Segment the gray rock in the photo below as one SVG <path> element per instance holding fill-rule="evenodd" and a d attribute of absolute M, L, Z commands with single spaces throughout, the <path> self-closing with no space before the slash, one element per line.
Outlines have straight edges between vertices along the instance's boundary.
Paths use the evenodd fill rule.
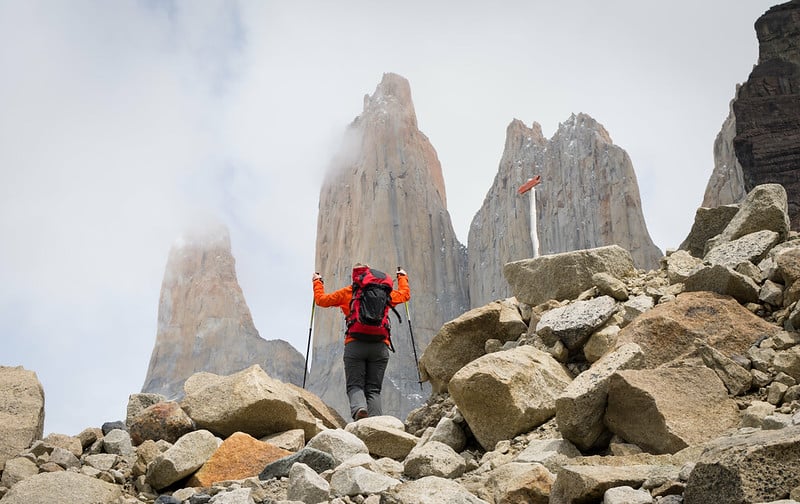
<path fill-rule="evenodd" d="M 280 478 L 288 476 L 292 466 L 297 463 L 303 463 L 318 473 L 332 469 L 337 465 L 332 455 L 326 452 L 313 448 L 307 446 L 295 454 L 288 456 L 271 463 L 266 466 L 259 475 L 259 480 L 268 480 L 274 478 Z"/>
<path fill-rule="evenodd" d="M 536 327 L 536 332 L 549 346 L 557 340 L 562 341 L 567 348 L 572 351 L 579 349 L 586 341 L 592 333 L 610 319 L 617 309 L 615 300 L 609 296 L 603 296 L 587 301 L 579 301 L 546 312 L 541 318 Z"/>
<path fill-rule="evenodd" d="M 77 457 L 68 450 L 60 447 L 55 447 L 50 454 L 50 461 L 57 464 L 65 469 L 74 468 L 79 468 L 81 464 Z"/>
<path fill-rule="evenodd" d="M 703 451 L 687 482 L 684 496 L 687 503 L 698 502 L 766 502 L 785 498 L 789 491 L 797 486 L 797 474 L 800 474 L 800 458 L 797 451 L 800 446 L 800 426 L 793 426 L 778 430 L 757 430 L 751 433 L 717 439 L 703 445 Z"/>
<path fill-rule="evenodd" d="M 419 364 L 423 380 L 429 380 L 434 392 L 446 391 L 449 381 L 456 372 L 468 363 L 485 354 L 486 342 L 490 339 L 496 339 L 502 342 L 518 339 L 522 333 L 527 332 L 527 327 L 515 307 L 509 301 L 496 301 L 484 306 L 473 309 L 444 324 L 431 341 L 420 357 Z"/>
<path fill-rule="evenodd" d="M 224 438 L 236 432 L 244 432 L 256 438 L 297 428 L 303 429 L 308 440 L 326 427 L 344 426 L 343 420 L 331 410 L 323 411 L 311 408 L 305 397 L 306 391 L 272 378 L 258 364 L 248 368 L 228 376 L 222 376 L 210 373 L 196 373 L 187 379 L 184 385 L 186 395 L 180 404 L 183 409 L 196 424 L 198 429 L 205 429 Z"/>
<path fill-rule="evenodd" d="M 534 306 L 551 299 L 574 299 L 582 292 L 593 287 L 592 277 L 595 273 L 606 272 L 617 278 L 624 278 L 634 272 L 633 262 L 629 251 L 615 245 L 611 245 L 598 248 L 553 254 L 507 263 L 503 269 L 503 274 L 510 285 L 515 297 L 521 302 Z"/>
<path fill-rule="evenodd" d="M 721 380 L 731 395 L 735 396 L 743 394 L 748 391 L 751 387 L 753 379 L 751 373 L 723 354 L 699 340 L 696 342 L 698 349 L 698 353 L 706 366 L 713 370 Z"/>
<path fill-rule="evenodd" d="M 548 354 L 529 345 L 525 345 L 511 350 L 486 355 L 470 363 L 453 376 L 449 388 L 449 392 L 476 438 L 486 450 L 492 450 L 498 441 L 512 438 L 518 434 L 527 432 L 551 418 L 555 413 L 555 401 L 572 379 L 564 367 Z M 536 390 L 537 394 L 530 394 L 530 390 Z"/>
<path fill-rule="evenodd" d="M 651 495 L 648 491 L 640 489 L 635 489 L 629 486 L 621 486 L 608 489 L 604 494 L 603 499 L 603 504 L 649 504 L 653 503 L 653 499 Z"/>
<path fill-rule="evenodd" d="M 707 250 L 711 250 L 722 243 L 729 242 L 751 233 L 764 230 L 770 230 L 778 233 L 781 241 L 785 239 L 789 230 L 788 204 L 786 191 L 780 184 L 764 184 L 755 187 L 749 193 L 730 222 L 720 234 L 707 242 Z"/>
<path fill-rule="evenodd" d="M 708 291 L 730 296 L 742 303 L 757 302 L 759 295 L 759 287 L 752 279 L 727 267 L 720 265 L 702 267 L 684 281 L 685 291 Z"/>
<path fill-rule="evenodd" d="M 566 465 L 557 473 L 556 480 L 552 487 L 549 504 L 571 504 L 583 502 L 600 502 L 608 489 L 621 486 L 639 487 L 647 480 L 654 477 L 677 479 L 679 469 L 669 465 L 639 465 L 616 466 L 594 465 Z"/>
<path fill-rule="evenodd" d="M 692 255 L 687 251 L 683 250 L 679 250 L 665 257 L 667 277 L 671 284 L 682 283 L 695 271 L 703 266 L 703 260 Z"/>
<path fill-rule="evenodd" d="M 404 462 L 404 474 L 414 479 L 418 479 L 427 476 L 435 476 L 452 479 L 462 476 L 466 467 L 465 460 L 449 446 L 437 441 L 430 441 L 422 445 L 416 447 L 409 453 Z"/>
<path fill-rule="evenodd" d="M 511 462 L 497 467 L 488 473 L 486 479 L 486 490 L 496 503 L 507 503 L 548 504 L 550 491 L 556 476 L 542 465 L 538 463 Z"/>
<path fill-rule="evenodd" d="M 707 241 L 719 234 L 724 230 L 739 210 L 739 205 L 733 205 L 728 204 L 720 206 L 715 206 L 710 208 L 701 207 L 697 209 L 693 225 L 689 234 L 679 247 L 680 250 L 684 250 L 688 252 L 693 256 L 697 258 L 703 257 Z"/>
<path fill-rule="evenodd" d="M 467 441 L 466 434 L 462 426 L 451 418 L 443 416 L 437 424 L 428 441 L 437 441 L 445 444 L 457 452 L 461 452 L 464 448 Z"/>
<path fill-rule="evenodd" d="M 780 237 L 777 232 L 769 230 L 761 230 L 743 236 L 735 240 L 722 243 L 709 251 L 704 258 L 704 262 L 714 265 L 720 265 L 732 268 L 743 262 L 757 263 L 761 261 L 772 247 L 779 241 Z"/>
<path fill-rule="evenodd" d="M 362 440 L 367 447 L 370 454 L 378 458 L 385 457 L 399 460 L 405 458 L 420 439 L 415 436 L 404 431 L 404 423 L 395 417 L 386 415 L 366 418 L 346 425 L 345 430 Z"/>
<path fill-rule="evenodd" d="M 0 366 L 0 424 L 0 471 L 2 471 L 5 461 L 10 458 L 15 457 L 35 441 L 42 438 L 44 422 L 44 392 L 35 372 L 26 370 L 21 367 L 12 367 Z"/>
<path fill-rule="evenodd" d="M 609 381 L 608 400 L 605 422 L 610 431 L 654 454 L 674 453 L 684 448 L 712 439 L 737 426 L 739 422 L 739 413 L 735 402 L 728 397 L 725 387 L 713 371 L 704 367 L 694 368 L 666 368 L 617 371 Z M 707 418 L 714 418 L 715 422 L 709 422 Z"/>
<path fill-rule="evenodd" d="M 111 504 L 123 495 L 120 486 L 78 473 L 69 471 L 41 473 L 22 480 L 13 486 L 0 501 L 4 504 L 41 504 L 58 502 L 62 503 L 78 503 Z"/>
<path fill-rule="evenodd" d="M 605 355 L 611 351 L 617 346 L 617 337 L 621 328 L 617 325 L 607 325 L 602 328 L 591 335 L 583 347 L 583 352 L 584 356 L 588 362 L 593 363 L 600 359 Z"/>
<path fill-rule="evenodd" d="M 39 473 L 39 468 L 37 464 L 25 457 L 16 457 L 7 460 L 0 481 L 0 486 L 10 488 L 20 481 L 27 478 L 35 475 Z"/>
<path fill-rule="evenodd" d="M 135 454 L 129 433 L 127 431 L 119 429 L 114 429 L 103 436 L 103 445 L 106 452 L 107 453 L 119 455 L 125 457 L 129 457 Z"/>
<path fill-rule="evenodd" d="M 201 467 L 211 456 L 220 445 L 222 441 L 207 430 L 198 430 L 187 434 L 178 439 L 174 445 L 156 457 L 154 461 L 148 466 L 146 475 L 147 483 L 156 489 L 161 489 L 186 477 Z"/>
<path fill-rule="evenodd" d="M 759 301 L 769 304 L 776 307 L 782 306 L 783 302 L 783 287 L 780 285 L 770 280 L 766 280 L 761 287 L 759 294 Z"/>
<path fill-rule="evenodd" d="M 654 303 L 653 298 L 647 295 L 639 295 L 630 299 L 622 305 L 622 310 L 623 321 L 627 324 L 631 322 L 636 318 L 654 307 Z"/>
<path fill-rule="evenodd" d="M 469 492 L 459 484 L 451 480 L 434 476 L 429 476 L 416 480 L 405 482 L 383 493 L 381 503 L 386 504 L 489 504 L 488 502 L 477 497 Z"/>
<path fill-rule="evenodd" d="M 360 453 L 369 454 L 369 449 L 365 442 L 355 435 L 342 429 L 329 429 L 318 434 L 307 443 L 307 448 L 313 448 L 330 454 L 333 458 L 335 465 L 339 465 L 351 457 Z"/>
<path fill-rule="evenodd" d="M 400 484 L 399 480 L 372 471 L 359 466 L 334 471 L 331 477 L 330 486 L 330 495 L 335 497 L 352 496 L 366 494 L 380 493 Z"/>
<path fill-rule="evenodd" d="M 644 366 L 644 356 L 638 344 L 630 343 L 623 346 L 594 363 L 590 368 L 577 376 L 556 399 L 556 421 L 562 436 L 583 450 L 589 450 L 599 442 L 606 431 L 604 416 L 606 410 L 608 393 L 608 385 L 612 375 L 619 370 L 640 368 Z"/>
<path fill-rule="evenodd" d="M 289 482 L 287 496 L 288 500 L 294 500 L 309 504 L 315 504 L 329 500 L 330 484 L 315 471 L 308 466 L 302 463 L 295 463 L 289 471 Z"/>
<path fill-rule="evenodd" d="M 626 285 L 619 279 L 605 272 L 599 272 L 592 275 L 592 281 L 599 290 L 600 294 L 610 296 L 619 301 L 626 301 L 629 296 Z"/>
<path fill-rule="evenodd" d="M 136 393 L 129 396 L 126 412 L 126 419 L 125 423 L 127 427 L 130 427 L 131 423 L 136 416 L 148 407 L 161 402 L 167 401 L 167 397 L 161 394 L 153 393 Z"/>
<path fill-rule="evenodd" d="M 218 493 L 211 498 L 208 504 L 256 504 L 252 495 L 254 491 L 250 488 L 234 488 Z"/>

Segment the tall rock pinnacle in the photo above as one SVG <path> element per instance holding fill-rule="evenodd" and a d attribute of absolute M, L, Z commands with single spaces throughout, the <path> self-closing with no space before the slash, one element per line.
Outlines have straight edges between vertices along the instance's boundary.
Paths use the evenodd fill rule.
<path fill-rule="evenodd" d="M 532 257 L 535 251 L 531 231 L 531 205 L 532 191 L 518 196 L 517 190 L 528 178 L 541 173 L 544 162 L 547 140 L 543 137 L 540 125 L 535 122 L 530 129 L 516 118 L 507 128 L 505 147 L 495 179 L 481 207 L 471 222 L 468 239 L 468 250 L 470 281 L 470 303 L 472 307 L 482 306 L 493 300 L 512 296 L 510 289 L 502 274 L 503 265 L 512 261 Z"/>
<path fill-rule="evenodd" d="M 418 355 L 443 324 L 467 310 L 466 251 L 456 238 L 446 206 L 446 196 L 441 168 L 437 155 L 427 137 L 419 131 L 408 81 L 396 74 L 385 74 L 373 94 L 365 97 L 363 111 L 349 127 L 340 153 L 333 161 L 320 193 L 316 251 L 316 265 L 329 292 L 350 284 L 353 263 L 362 262 L 393 275 L 396 266 L 403 266 L 408 273 L 412 297 L 409 306 Z M 349 417 L 342 364 L 344 319 L 340 309 L 318 309 L 315 320 L 313 354 L 309 388 L 345 416 Z M 392 336 L 397 352 L 391 357 L 384 382 L 383 412 L 403 418 L 429 396 L 420 389 L 404 307 L 398 307 L 404 319 L 400 325 L 392 314 Z"/>
<path fill-rule="evenodd" d="M 470 302 L 474 308 L 490 301 L 512 295 L 501 274 L 503 264 L 537 254 L 549 254 L 616 244 L 630 251 L 636 266 L 643 269 L 655 269 L 662 254 L 651 239 L 644 220 L 637 181 L 630 159 L 625 151 L 614 144 L 603 126 L 586 114 L 578 114 L 562 123 L 550 141 L 544 140 L 538 123 L 529 129 L 515 119 L 507 129 L 507 139 L 497 176 L 481 208 L 473 219 L 469 233 Z M 533 175 L 541 175 L 541 184 L 527 193 L 518 196 L 516 189 Z M 536 225 L 531 227 L 531 199 L 535 194 Z M 532 250 L 538 236 L 539 251 Z"/>
<path fill-rule="evenodd" d="M 172 399 L 182 397 L 184 381 L 193 374 L 202 371 L 223 375 L 228 375 L 258 363 L 272 378 L 301 385 L 303 375 L 304 357 L 287 342 L 280 340 L 266 340 L 261 338 L 253 323 L 252 317 L 237 279 L 228 230 L 222 226 L 212 230 L 195 233 L 184 238 L 171 249 L 164 276 L 159 303 L 157 336 L 142 392 L 160 393 Z"/>
<path fill-rule="evenodd" d="M 742 88 L 733 106 L 736 119 L 736 136 L 733 143 L 737 158 L 741 164 L 744 178 L 745 192 L 751 191 L 755 186 L 767 183 L 780 183 L 787 192 L 792 230 L 800 230 L 800 2 L 795 0 L 771 8 L 755 22 L 755 27 L 759 43 L 759 59 Z"/>

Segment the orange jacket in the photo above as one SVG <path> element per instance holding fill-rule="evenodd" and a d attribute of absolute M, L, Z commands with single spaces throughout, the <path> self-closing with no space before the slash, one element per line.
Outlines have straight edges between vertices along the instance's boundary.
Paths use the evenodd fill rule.
<path fill-rule="evenodd" d="M 314 300 L 317 305 L 323 307 L 339 307 L 347 318 L 350 313 L 350 305 L 352 298 L 352 284 L 330 293 L 325 293 L 324 284 L 320 279 L 313 280 Z M 407 302 L 410 298 L 410 291 L 407 276 L 402 274 L 397 276 L 397 289 L 392 291 L 390 296 L 391 302 L 391 306 L 395 306 L 401 303 Z M 355 339 L 347 335 L 345 338 L 345 345 Z M 388 338 L 384 341 L 388 345 L 389 343 Z"/>

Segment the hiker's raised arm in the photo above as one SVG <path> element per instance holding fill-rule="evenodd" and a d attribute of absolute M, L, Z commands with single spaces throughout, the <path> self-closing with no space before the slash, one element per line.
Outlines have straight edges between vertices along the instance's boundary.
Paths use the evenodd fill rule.
<path fill-rule="evenodd" d="M 393 305 L 400 304 L 406 302 L 410 299 L 410 289 L 407 276 L 406 274 L 400 274 L 401 269 L 398 273 L 397 277 L 398 289 L 391 291 L 391 301 Z"/>

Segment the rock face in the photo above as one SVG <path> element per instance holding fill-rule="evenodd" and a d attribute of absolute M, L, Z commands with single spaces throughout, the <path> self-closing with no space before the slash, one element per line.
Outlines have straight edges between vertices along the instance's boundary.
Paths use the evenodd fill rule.
<path fill-rule="evenodd" d="M 447 209 L 441 166 L 430 142 L 418 129 L 408 81 L 398 75 L 385 74 L 373 95 L 364 97 L 364 110 L 349 127 L 340 155 L 334 160 L 321 189 L 316 248 L 316 268 L 323 276 L 328 292 L 350 284 L 353 263 L 361 262 L 391 274 L 397 265 L 402 265 L 408 273 L 412 296 L 409 305 L 418 352 L 425 348 L 443 323 L 463 313 L 468 305 L 468 289 L 466 281 L 466 251 L 456 238 Z M 349 410 L 346 400 L 342 359 L 343 347 L 343 315 L 339 309 L 318 309 L 314 329 L 314 346 L 309 388 L 344 414 Z M 387 368 L 382 397 L 384 413 L 402 417 L 424 400 L 419 384 L 407 323 L 398 324 L 393 314 L 393 342 L 397 349 Z"/>
<path fill-rule="evenodd" d="M 728 117 L 724 121 L 720 132 L 715 139 L 713 148 L 714 162 L 714 169 L 706 187 L 701 207 L 710 208 L 739 203 L 746 195 L 743 178 L 742 168 L 736 156 L 733 146 L 733 141 L 736 134 L 736 118 L 733 111 L 734 98 L 730 104 Z M 736 95 L 741 87 L 737 86 Z"/>
<path fill-rule="evenodd" d="M 531 205 L 534 193 L 530 191 L 522 195 L 517 195 L 517 189 L 529 178 L 542 171 L 548 141 L 542 135 L 541 126 L 535 122 L 530 129 L 518 120 L 513 120 L 507 129 L 505 145 L 497 175 L 481 207 L 471 222 L 468 239 L 469 274 L 470 278 L 469 293 L 471 306 L 479 307 L 493 300 L 509 297 L 511 291 L 499 273 L 507 262 L 532 257 L 536 253 L 532 236 Z"/>
<path fill-rule="evenodd" d="M 792 229 L 800 230 L 800 3 L 792 1 L 771 8 L 755 22 L 755 28 L 759 43 L 759 61 L 740 90 L 733 107 L 736 120 L 736 135 L 733 144 L 738 159 L 742 167 L 745 188 L 748 192 L 758 185 L 768 183 L 777 183 L 784 186 L 789 196 L 789 213 Z"/>
<path fill-rule="evenodd" d="M 228 375 L 256 364 L 260 365 L 271 377 L 298 385 L 302 384 L 304 357 L 287 342 L 280 340 L 266 340 L 261 338 L 253 323 L 251 314 L 237 280 L 228 231 L 224 227 L 193 234 L 174 246 L 170 252 L 161 289 L 158 316 L 158 331 L 142 392 L 162 394 L 170 399 L 178 399 L 183 396 L 183 382 L 194 373 L 202 371 L 223 375 Z"/>
<path fill-rule="evenodd" d="M 508 127 L 506 144 L 497 176 L 481 208 L 473 219 L 469 233 L 470 301 L 472 306 L 480 306 L 492 300 L 510 295 L 510 291 L 498 275 L 505 263 L 541 254 L 551 254 L 616 244 L 630 251 L 636 268 L 653 269 L 662 255 L 651 239 L 644 220 L 636 176 L 630 159 L 624 150 L 614 144 L 603 126 L 586 114 L 573 114 L 548 141 L 544 140 L 538 123 L 529 129 L 516 120 Z M 539 174 L 543 181 L 533 190 L 519 196 L 515 191 L 526 179 Z M 530 206 L 535 190 L 536 222 L 532 228 Z M 539 246 L 534 250 L 535 240 Z"/>
<path fill-rule="evenodd" d="M 34 441 L 42 438 L 44 421 L 44 390 L 35 373 L 20 367 L 12 367 L 0 366 L 0 471 L 2 471 L 6 460 L 16 455 Z"/>

